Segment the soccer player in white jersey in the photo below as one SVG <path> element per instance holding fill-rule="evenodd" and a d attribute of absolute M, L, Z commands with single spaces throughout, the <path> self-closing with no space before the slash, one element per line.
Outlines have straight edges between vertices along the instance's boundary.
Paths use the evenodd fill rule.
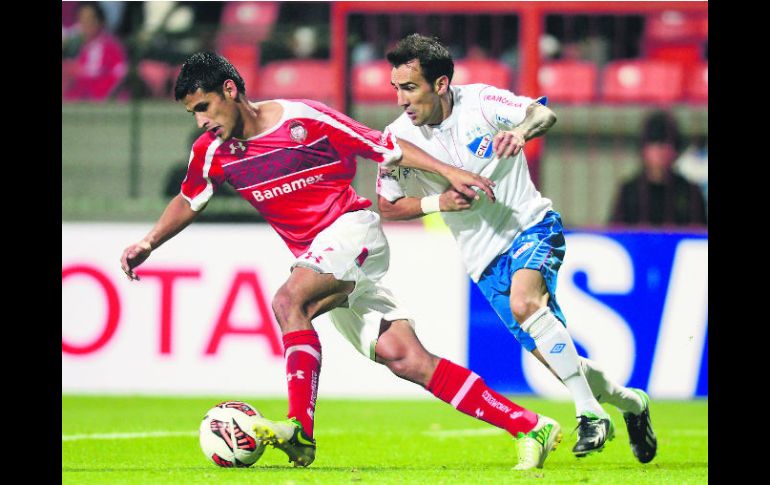
<path fill-rule="evenodd" d="M 173 198 L 151 231 L 142 240 L 125 248 L 120 263 L 129 280 L 139 279 L 134 271 L 152 252 L 191 223 L 208 202 L 217 186 L 228 182 L 272 225 L 296 258 L 287 281 L 278 290 L 271 305 L 283 334 L 289 406 L 286 421 L 258 420 L 254 429 L 263 441 L 285 452 L 296 466 L 309 466 L 315 459 L 316 445 L 313 432 L 318 380 L 321 367 L 321 343 L 311 321 L 327 311 L 335 327 L 363 355 L 387 367 L 399 377 L 417 383 L 458 410 L 509 432 L 514 437 L 534 435 L 546 444 L 546 451 L 519 455 L 518 469 L 541 467 L 548 453 L 562 439 L 558 422 L 521 407 L 489 388 L 477 373 L 428 352 L 416 336 L 413 320 L 380 282 L 389 265 L 389 249 L 377 214 L 367 209 L 372 202 L 357 195 L 350 185 L 356 170 L 357 155 L 385 164 L 398 163 L 445 175 L 450 184 L 469 197 L 475 197 L 474 185 L 493 198 L 489 179 L 441 163 L 412 145 L 371 129 L 316 101 L 275 99 L 254 103 L 247 101 L 243 79 L 226 59 L 214 53 L 197 53 L 185 61 L 175 85 L 175 97 L 182 102 L 204 132 L 193 145 L 186 175 L 179 195 Z"/>
<path fill-rule="evenodd" d="M 566 320 L 556 300 L 556 276 L 566 250 L 560 217 L 549 199 L 542 197 L 532 182 L 522 147 L 529 140 L 545 133 L 556 121 L 554 113 L 544 105 L 545 98 L 533 99 L 485 84 L 450 86 L 453 73 L 453 61 L 447 49 L 435 39 L 413 34 L 401 40 L 386 56 L 392 66 L 391 80 L 398 103 L 405 112 L 384 130 L 414 144 L 444 162 L 488 177 L 495 182 L 496 204 L 484 197 L 474 200 L 454 190 L 442 179 L 424 171 L 401 167 L 381 167 L 377 183 L 378 203 L 383 219 L 404 220 L 439 211 L 457 241 L 468 272 L 507 327 L 526 350 L 530 351 L 566 385 L 574 400 L 578 422 L 578 438 L 572 452 L 579 457 L 602 450 L 606 441 L 614 437 L 613 423 L 597 399 L 614 405 L 622 411 L 627 425 L 632 451 L 641 463 L 649 462 L 655 456 L 657 444 L 649 416 L 649 398 L 642 390 L 626 388 L 610 381 L 596 363 L 579 356 L 566 327 Z"/>

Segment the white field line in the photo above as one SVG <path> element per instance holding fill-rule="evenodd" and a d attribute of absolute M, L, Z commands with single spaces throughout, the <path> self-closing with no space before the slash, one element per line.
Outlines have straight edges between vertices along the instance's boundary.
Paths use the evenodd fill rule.
<path fill-rule="evenodd" d="M 422 432 L 423 435 L 438 438 L 454 438 L 461 437 L 484 436 L 488 436 L 502 434 L 506 431 L 498 428 L 490 427 L 491 428 L 469 429 L 439 430 Z"/>
<path fill-rule="evenodd" d="M 176 437 L 192 437 L 198 435 L 198 431 L 154 431 L 150 432 L 112 433 L 101 433 L 66 435 L 62 435 L 62 441 L 99 440 L 138 439 Z M 500 428 L 484 428 L 424 431 L 419 434 L 431 437 L 444 439 L 449 438 L 458 438 L 480 436 L 490 436 L 505 433 Z M 708 429 L 681 429 L 677 430 L 669 430 L 662 435 L 658 432 L 658 438 L 673 437 L 708 437 Z M 355 430 L 341 429 L 327 429 L 321 431 L 321 435 L 338 435 L 347 433 L 354 434 Z"/>
<path fill-rule="evenodd" d="M 153 431 L 151 432 L 114 433 L 96 433 L 88 434 L 62 435 L 62 442 L 67 441 L 92 440 L 106 440 L 129 439 L 154 438 L 174 437 L 183 436 L 197 436 L 199 431 Z"/>

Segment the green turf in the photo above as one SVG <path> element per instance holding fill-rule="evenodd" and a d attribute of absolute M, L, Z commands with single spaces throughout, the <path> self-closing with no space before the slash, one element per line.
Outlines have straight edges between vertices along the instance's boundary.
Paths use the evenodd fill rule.
<path fill-rule="evenodd" d="M 622 416 L 613 408 L 610 412 L 617 427 L 616 439 L 601 453 L 579 460 L 570 453 L 575 441 L 572 403 L 515 397 L 517 403 L 557 419 L 565 430 L 561 446 L 550 456 L 542 470 L 519 472 L 511 469 L 516 462 L 515 449 L 507 434 L 495 432 L 491 426 L 456 412 L 449 405 L 433 400 L 319 400 L 316 416 L 317 460 L 307 469 L 293 469 L 280 451 L 269 448 L 253 467 L 244 469 L 221 469 L 206 460 L 199 448 L 196 429 L 207 408 L 224 399 L 240 399 L 253 404 L 267 417 L 280 418 L 285 414 L 286 400 L 225 396 L 206 398 L 181 398 L 62 396 L 62 484 L 227 484 L 240 483 L 285 484 L 406 484 L 413 483 L 478 484 L 533 483 L 652 484 L 691 484 L 708 482 L 708 401 L 653 401 L 651 411 L 659 444 L 658 456 L 648 465 L 639 464 L 630 452 Z M 93 435 L 153 432 L 182 432 L 183 436 L 118 438 Z"/>

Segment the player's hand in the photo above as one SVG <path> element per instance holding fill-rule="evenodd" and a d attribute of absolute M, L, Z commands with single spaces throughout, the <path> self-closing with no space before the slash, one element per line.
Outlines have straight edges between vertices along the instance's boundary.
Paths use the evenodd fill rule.
<path fill-rule="evenodd" d="M 127 276 L 129 280 L 140 280 L 133 270 L 133 269 L 143 263 L 150 255 L 152 251 L 151 245 L 145 241 L 141 241 L 138 243 L 132 244 L 124 250 L 121 259 L 121 268 Z"/>
<path fill-rule="evenodd" d="M 462 211 L 470 208 L 472 204 L 473 199 L 470 198 L 452 188 L 449 188 L 440 195 L 439 201 L 440 211 L 445 212 Z"/>
<path fill-rule="evenodd" d="M 496 155 L 500 158 L 505 158 L 519 153 L 526 143 L 523 133 L 520 132 L 514 129 L 510 131 L 501 131 L 497 133 L 493 139 L 493 148 Z"/>
<path fill-rule="evenodd" d="M 478 200 L 480 195 L 471 187 L 476 187 L 485 193 L 491 202 L 495 202 L 496 198 L 492 189 L 495 185 L 493 181 L 483 176 L 454 167 L 450 167 L 444 174 L 444 176 L 455 190 L 472 200 Z"/>

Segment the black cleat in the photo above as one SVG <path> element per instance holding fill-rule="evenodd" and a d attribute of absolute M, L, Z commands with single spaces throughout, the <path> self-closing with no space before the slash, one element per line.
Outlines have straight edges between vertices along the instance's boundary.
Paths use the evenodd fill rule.
<path fill-rule="evenodd" d="M 579 422 L 577 427 L 578 439 L 572 450 L 576 457 L 580 458 L 594 452 L 599 452 L 603 450 L 606 441 L 613 439 L 615 434 L 613 423 L 609 417 L 601 418 L 591 413 L 586 413 L 578 417 Z"/>
<path fill-rule="evenodd" d="M 656 436 L 652 428 L 649 410 L 649 396 L 643 391 L 639 389 L 630 389 L 639 395 L 644 403 L 644 408 L 641 414 L 637 415 L 629 412 L 623 414 L 627 429 L 632 452 L 639 462 L 644 463 L 648 463 L 655 457 L 657 449 L 657 441 Z"/>

